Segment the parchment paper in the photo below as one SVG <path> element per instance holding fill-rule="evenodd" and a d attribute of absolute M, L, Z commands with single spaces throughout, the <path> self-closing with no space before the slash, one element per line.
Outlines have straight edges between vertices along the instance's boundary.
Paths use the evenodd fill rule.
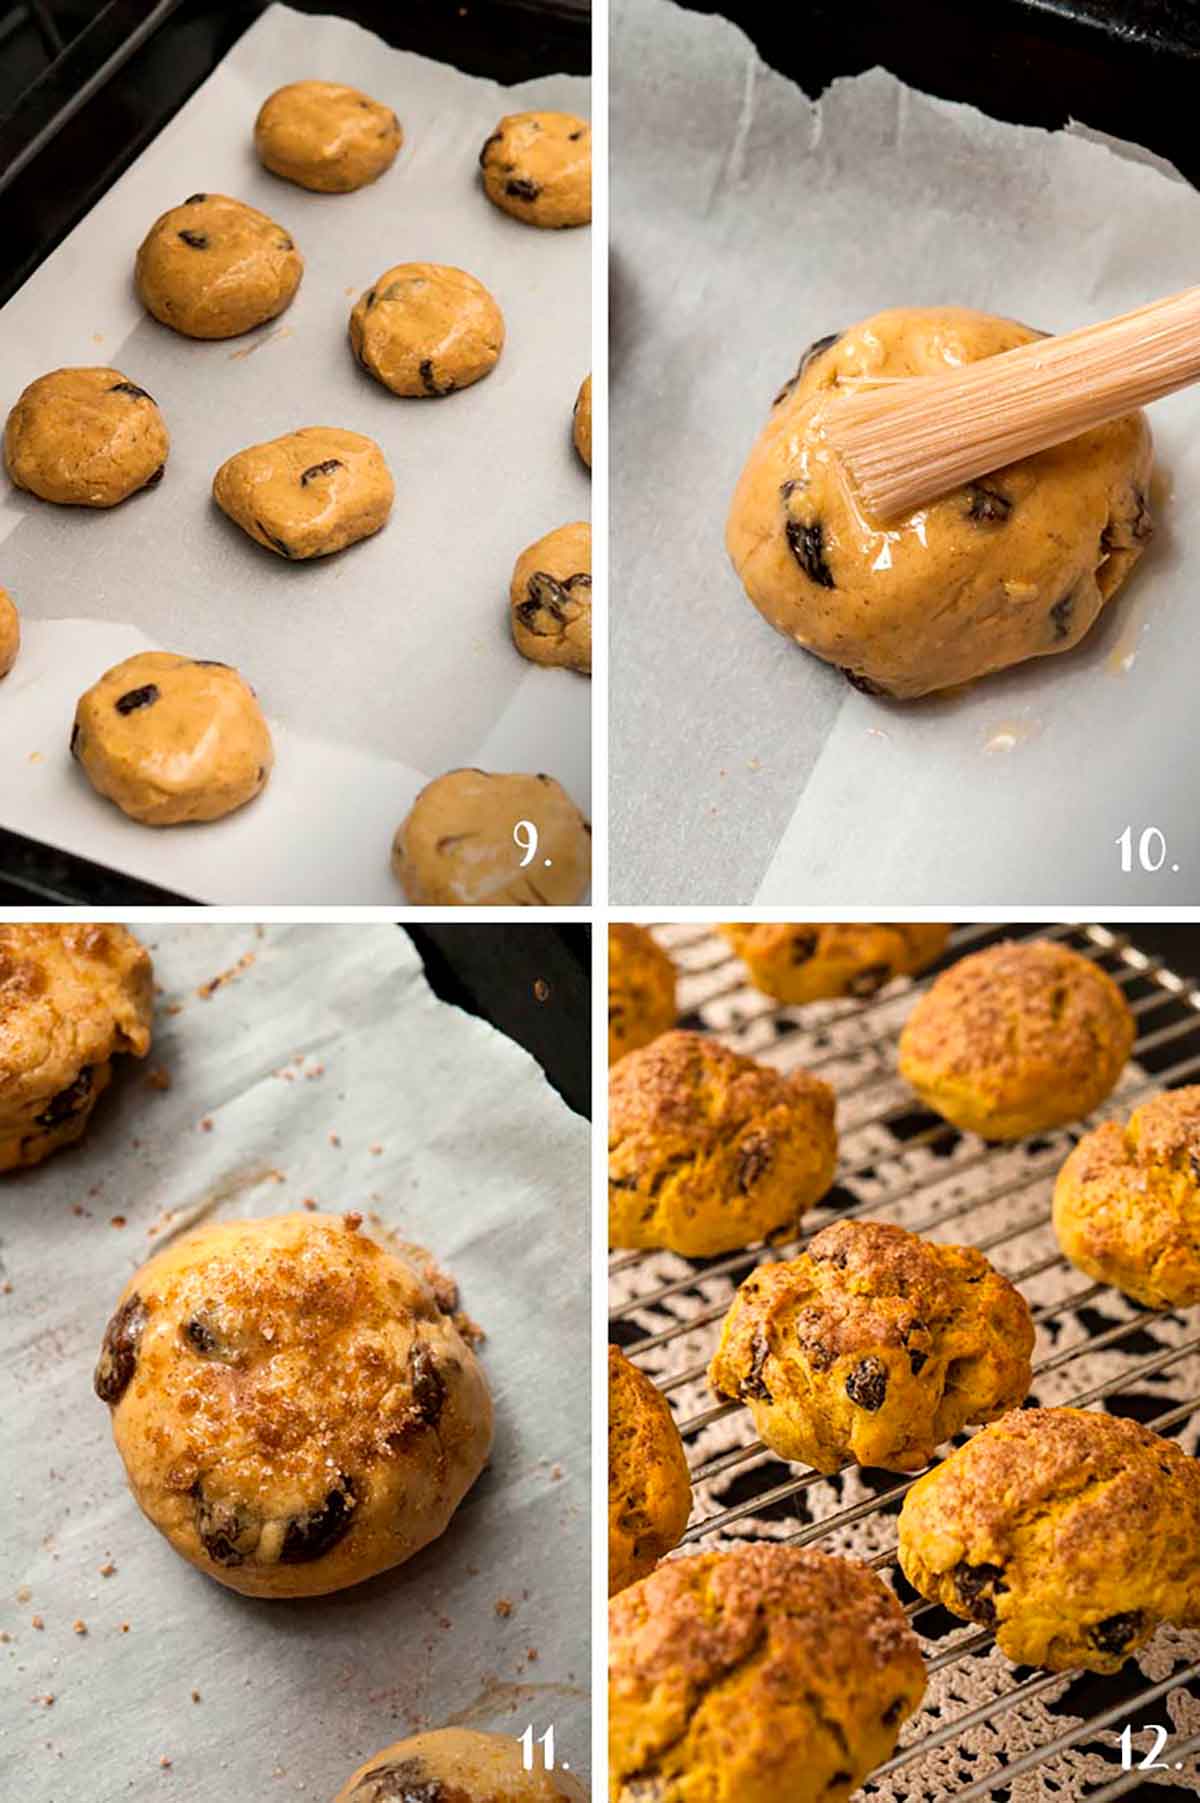
<path fill-rule="evenodd" d="M 835 83 L 816 103 L 764 64 L 739 29 L 658 0 L 613 0 L 612 98 L 612 899 L 624 903 L 769 904 L 1190 903 L 1200 898 L 1194 617 L 1200 520 L 1200 398 L 1193 389 L 1152 409 L 1159 468 L 1152 499 L 1158 533 L 1135 576 L 1077 652 L 1027 664 L 955 696 L 905 706 L 868 699 L 766 626 L 746 600 L 724 552 L 723 530 L 734 483 L 778 389 L 809 342 L 887 305 L 952 302 L 1018 317 L 1055 332 L 1112 315 L 1195 283 L 1200 194 L 1135 148 L 1009 125 L 911 90 L 881 70 Z M 1116 839 L 1126 825 L 1160 828 L 1169 848 L 1159 875 L 1121 874 Z"/>
<path fill-rule="evenodd" d="M 389 46 L 354 24 L 272 6 L 135 164 L 0 314 L 0 398 L 6 409 L 31 379 L 62 364 L 113 364 L 156 396 L 173 439 L 161 485 L 106 513 L 50 506 L 0 481 L 0 577 L 23 613 L 26 647 L 0 692 L 0 822 L 208 902 L 396 903 L 403 899 L 387 865 L 391 835 L 420 785 L 456 764 L 553 773 L 587 812 L 589 801 L 589 682 L 571 672 L 534 668 L 514 650 L 508 624 L 508 586 L 517 553 L 547 530 L 589 514 L 589 480 L 570 444 L 571 407 L 590 362 L 590 231 L 538 231 L 502 215 L 481 193 L 478 148 L 502 113 L 534 106 L 587 112 L 587 81 L 557 75 L 509 89 Z M 65 753 L 76 696 L 115 661 L 151 645 L 235 663 L 256 688 L 277 738 L 277 769 L 261 801 L 216 825 L 153 831 L 129 821 L 96 795 Z M 232 194 L 266 211 L 292 231 L 307 263 L 297 299 L 281 318 L 246 336 L 213 344 L 184 339 L 146 316 L 131 287 L 134 252 L 155 216 L 199 188 Z M 383 532 L 341 554 L 291 566 L 250 541 L 210 501 L 211 475 L 233 451 L 307 424 L 343 425 L 379 440 L 398 486 L 394 511 Z M 352 301 L 390 265 L 414 259 L 461 265 L 492 289 L 507 320 L 507 347 L 488 379 L 436 403 L 395 398 L 355 364 L 347 340 Z M 250 131 L 262 98 L 283 82 L 317 75 L 358 85 L 397 109 L 406 137 L 395 166 L 375 184 L 348 196 L 314 195 L 268 174 L 254 156 Z"/>
<path fill-rule="evenodd" d="M 391 926 L 211 926 L 143 928 L 163 988 L 149 1060 L 124 1062 L 81 1147 L 0 1182 L 4 1271 L 0 1308 L 4 1386 L 0 1544 L 4 1578 L 0 1795 L 56 1803 L 164 1796 L 200 1803 L 256 1803 L 276 1796 L 326 1803 L 360 1760 L 403 1734 L 452 1721 L 515 1733 L 555 1725 L 559 1759 L 587 1769 L 589 1653 L 588 1126 L 557 1098 L 530 1057 L 492 1028 L 432 998 L 408 937 Z M 440 1540 L 397 1571 L 328 1598 L 271 1604 L 230 1593 L 183 1563 L 137 1511 L 90 1378 L 105 1320 L 125 1279 L 164 1239 L 164 1209 L 244 1217 L 299 1208 L 307 1198 L 332 1211 L 354 1208 L 431 1251 L 460 1284 L 463 1307 L 488 1333 L 480 1352 L 498 1411 L 494 1458 Z M 196 991 L 226 969 L 235 974 L 206 1001 Z M 147 1065 L 170 1073 L 166 1093 L 146 1085 Z"/>

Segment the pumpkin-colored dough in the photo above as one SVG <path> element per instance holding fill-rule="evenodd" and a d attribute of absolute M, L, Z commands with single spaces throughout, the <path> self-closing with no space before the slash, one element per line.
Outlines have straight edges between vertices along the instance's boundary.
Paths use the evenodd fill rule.
<path fill-rule="evenodd" d="M 572 434 L 575 447 L 582 461 L 590 470 L 592 461 L 592 379 L 590 373 L 582 383 L 575 402 L 572 419 Z"/>
<path fill-rule="evenodd" d="M 495 774 L 467 767 L 449 772 L 427 785 L 418 795 L 407 818 L 397 830 L 392 849 L 393 869 L 410 902 L 420 905 L 517 906 L 573 905 L 584 899 L 590 879 L 591 838 L 588 823 L 557 780 L 543 774 Z M 517 841 L 513 834 L 520 822 L 531 823 L 537 832 L 537 852 L 527 864 L 528 827 Z"/>
<path fill-rule="evenodd" d="M 511 627 L 516 648 L 533 663 L 568 667 L 589 675 L 591 670 L 591 531 L 589 522 L 575 522 L 553 530 L 525 549 L 516 561 L 510 585 Z"/>
<path fill-rule="evenodd" d="M 169 435 L 157 405 L 147 392 L 116 369 L 104 367 L 71 367 L 55 370 L 35 380 L 23 392 L 8 416 L 4 442 L 6 468 L 13 483 L 45 500 L 66 505 L 109 508 L 161 479 L 169 449 Z"/>
<path fill-rule="evenodd" d="M 480 158 L 485 193 L 498 208 L 531 225 L 553 229 L 587 224 L 591 218 L 591 132 L 589 123 L 573 115 L 556 112 L 527 112 L 504 116 L 482 147 Z"/>
<path fill-rule="evenodd" d="M 288 230 L 263 213 L 241 201 L 223 195 L 198 193 L 158 217 L 137 252 L 135 279 L 138 294 L 148 311 L 159 321 L 186 336 L 208 340 L 225 339 L 249 331 L 282 313 L 293 300 L 303 274 L 303 260 Z"/>
<path fill-rule="evenodd" d="M 441 397 L 477 382 L 489 373 L 500 357 L 506 332 L 500 307 L 486 287 L 463 269 L 429 263 L 407 263 L 387 269 L 357 301 L 350 315 L 349 332 L 353 353 L 364 368 L 393 393 L 407 397 Z"/>
<path fill-rule="evenodd" d="M 514 1735 L 450 1728 L 423 1733 L 385 1748 L 355 1772 L 336 1796 L 335 1803 L 587 1803 L 588 1791 L 581 1781 L 559 1763 L 551 1773 L 538 1764 L 526 1771 L 521 1741 Z M 543 1754 L 535 1742 L 534 1760 L 540 1762 Z"/>
<path fill-rule="evenodd" d="M 13 666 L 19 653 L 21 636 L 20 617 L 15 604 L 6 590 L 0 588 L 0 677 L 6 675 Z"/>
<path fill-rule="evenodd" d="M 271 94 L 261 107 L 254 126 L 255 149 L 263 165 L 273 173 L 310 191 L 340 193 L 356 190 L 376 180 L 392 165 L 403 141 L 403 133 L 395 112 L 352 86 L 317 80 L 306 80 L 285 85 Z"/>
<path fill-rule="evenodd" d="M 378 531 L 388 520 L 394 497 L 394 483 L 379 445 L 364 435 L 332 427 L 307 427 L 238 452 L 220 467 L 213 480 L 213 495 L 221 509 L 255 541 L 287 559 L 300 560 L 332 554 Z"/>
<path fill-rule="evenodd" d="M 796 1005 L 832 997 L 870 998 L 896 976 L 914 974 L 939 957 L 947 944 L 949 926 L 927 924 L 793 923 L 725 923 L 717 927 L 744 963 L 753 986 L 787 1005 Z"/>

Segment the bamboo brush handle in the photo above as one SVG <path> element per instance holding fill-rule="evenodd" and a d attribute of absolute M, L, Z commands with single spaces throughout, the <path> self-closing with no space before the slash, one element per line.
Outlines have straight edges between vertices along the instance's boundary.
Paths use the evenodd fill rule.
<path fill-rule="evenodd" d="M 1114 319 L 1026 345 L 939 376 L 916 378 L 834 399 L 825 415 L 828 441 L 841 456 L 865 511 L 883 520 L 903 515 L 957 486 L 1060 443 L 1200 380 L 1200 288 L 1192 288 Z"/>

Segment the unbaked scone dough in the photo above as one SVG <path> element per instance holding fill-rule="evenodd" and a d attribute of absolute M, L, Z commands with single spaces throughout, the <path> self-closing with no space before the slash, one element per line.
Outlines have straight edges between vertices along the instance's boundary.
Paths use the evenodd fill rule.
<path fill-rule="evenodd" d="M 549 229 L 587 224 L 591 218 L 591 125 L 577 116 L 556 112 L 526 112 L 503 117 L 481 149 L 480 160 L 485 191 L 496 207 L 529 224 Z"/>
<path fill-rule="evenodd" d="M 949 926 L 926 924 L 802 923 L 718 923 L 717 928 L 744 962 L 754 987 L 788 1005 L 799 1005 L 818 999 L 838 997 L 870 998 L 895 977 L 919 972 L 943 953 L 949 934 Z"/>
<path fill-rule="evenodd" d="M 608 927 L 608 1044 L 610 1065 L 632 1050 L 645 1045 L 674 1026 L 676 1015 L 676 973 L 671 959 L 645 928 L 629 923 L 617 923 Z"/>
<path fill-rule="evenodd" d="M 340 193 L 356 190 L 374 181 L 392 165 L 404 136 L 396 113 L 354 87 L 317 80 L 305 80 L 279 87 L 263 104 L 255 121 L 254 142 L 260 160 L 269 171 L 310 191 Z"/>
<path fill-rule="evenodd" d="M 690 1478 L 682 1442 L 667 1399 L 647 1375 L 629 1361 L 617 1347 L 610 1345 L 608 1355 L 608 1587 L 610 1596 L 644 1576 L 678 1544 L 688 1522 L 692 1499 Z"/>
<path fill-rule="evenodd" d="M 69 367 L 55 370 L 35 380 L 24 390 L 8 416 L 4 441 L 6 468 L 15 485 L 46 500 L 61 504 L 108 509 L 162 478 L 170 441 L 161 413 L 151 395 L 117 370 L 104 367 Z"/>
<path fill-rule="evenodd" d="M 265 214 L 238 200 L 218 194 L 197 194 L 159 216 L 136 253 L 135 282 L 141 302 L 156 319 L 184 335 L 200 339 L 224 339 L 246 332 L 279 315 L 292 301 L 303 274 L 303 260 L 289 232 Z"/>
<path fill-rule="evenodd" d="M 752 602 L 772 625 L 806 649 L 839 667 L 855 687 L 904 699 L 966 682 L 1026 659 L 1066 651 L 1078 644 L 1129 574 L 1150 536 L 1151 436 L 1144 414 L 1135 412 L 955 490 L 884 529 L 866 521 L 851 502 L 842 469 L 825 441 L 825 417 L 829 399 L 861 382 L 935 375 L 1033 341 L 1041 334 L 1013 321 L 955 307 L 892 309 L 814 345 L 777 401 L 735 489 L 727 529 L 728 552 Z"/>
<path fill-rule="evenodd" d="M 274 759 L 271 736 L 252 689 L 233 667 L 209 660 L 195 660 L 164 652 L 141 653 L 108 670 L 77 704 L 70 748 L 94 787 L 131 817 L 151 826 L 216 820 L 254 798 L 266 784 Z"/>
<path fill-rule="evenodd" d="M 381 448 L 372 438 L 335 427 L 307 427 L 235 453 L 218 469 L 213 482 L 213 495 L 220 508 L 254 540 L 284 558 L 300 560 L 332 554 L 380 530 L 390 515 L 395 487 Z"/>
<path fill-rule="evenodd" d="M 450 771 L 424 787 L 394 837 L 392 867 L 410 902 L 421 905 L 478 906 L 551 906 L 576 904 L 584 898 L 591 877 L 591 828 L 562 786 L 548 775 L 489 773 L 473 767 Z M 537 832 L 536 852 L 527 862 L 531 823 Z M 513 836 L 520 823 L 527 823 L 519 841 Z"/>
<path fill-rule="evenodd" d="M 339 1792 L 333 1803 L 587 1803 L 588 1791 L 579 1779 L 559 1765 L 549 1774 L 540 1766 L 526 1771 L 521 1741 L 513 1735 L 450 1728 L 426 1732 L 387 1747 L 358 1769 Z M 535 1749 L 534 1761 L 541 1761 L 541 1752 Z"/>
<path fill-rule="evenodd" d="M 575 402 L 572 419 L 572 434 L 575 447 L 582 461 L 590 470 L 592 459 L 591 448 L 592 426 L 591 394 L 592 380 L 590 373 L 582 383 Z"/>
<path fill-rule="evenodd" d="M 391 267 L 358 299 L 350 315 L 349 334 L 354 354 L 363 367 L 393 393 L 408 397 L 441 397 L 477 382 L 491 371 L 501 355 L 505 334 L 503 315 L 490 291 L 463 269 L 429 263 L 409 263 Z"/>
<path fill-rule="evenodd" d="M 20 617 L 14 602 L 6 590 L 0 588 L 0 677 L 6 675 L 15 663 L 20 647 Z"/>
<path fill-rule="evenodd" d="M 38 1164 L 52 1152 L 81 1138 L 96 1102 L 110 1081 L 112 1058 L 123 1053 L 143 1058 L 150 1047 L 153 1004 L 152 969 L 149 953 L 124 926 L 94 924 L 0 924 L 0 1171 Z"/>
<path fill-rule="evenodd" d="M 580 521 L 557 528 L 526 548 L 517 559 L 510 585 L 511 624 L 514 643 L 523 656 L 536 663 L 568 667 L 589 675 L 591 668 L 591 524 Z"/>
<path fill-rule="evenodd" d="M 297 1213 L 205 1225 L 158 1253 L 131 1278 L 106 1329 L 95 1377 L 96 1392 L 110 1407 L 114 1436 L 135 1500 L 179 1554 L 235 1591 L 266 1597 L 317 1595 L 345 1588 L 399 1564 L 440 1535 L 483 1467 L 491 1445 L 493 1407 L 476 1357 L 415 1270 L 360 1231 L 361 1217 Z"/>

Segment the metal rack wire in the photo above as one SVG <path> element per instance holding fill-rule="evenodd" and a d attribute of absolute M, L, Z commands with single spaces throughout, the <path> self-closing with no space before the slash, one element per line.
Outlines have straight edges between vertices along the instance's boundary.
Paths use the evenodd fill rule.
<path fill-rule="evenodd" d="M 614 1288 L 626 1292 L 610 1309 L 610 1337 L 649 1372 L 673 1404 L 699 1500 L 683 1544 L 719 1545 L 765 1513 L 783 1544 L 839 1547 L 847 1531 L 870 1520 L 883 1530 L 915 1479 L 889 1478 L 862 1499 L 805 1521 L 808 1505 L 827 1479 L 792 1466 L 781 1481 L 758 1485 L 763 1465 L 780 1464 L 754 1434 L 751 1416 L 736 1403 L 706 1401 L 703 1385 L 709 1355 L 733 1287 L 760 1261 L 792 1257 L 832 1218 L 899 1218 L 912 1230 L 977 1245 L 1017 1284 L 1064 1283 L 1073 1275 L 1049 1231 L 1049 1201 L 1053 1178 L 1080 1127 L 1008 1148 L 984 1145 L 922 1109 L 895 1074 L 895 1042 L 912 1002 L 937 972 L 914 984 L 894 984 L 869 1002 L 786 1009 L 748 986 L 743 967 L 706 928 L 688 925 L 655 929 L 679 967 L 682 1024 L 717 1032 L 728 1043 L 782 1069 L 801 1066 L 825 1076 L 836 1090 L 843 1161 L 835 1187 L 793 1240 L 695 1263 L 661 1254 L 619 1253 L 609 1262 Z M 1133 1414 L 1161 1434 L 1188 1430 L 1200 1408 L 1200 1333 L 1181 1317 L 1153 1315 L 1080 1278 L 1068 1294 L 1030 1303 L 1039 1334 L 1033 1382 L 1069 1380 L 1075 1361 L 1101 1352 L 1120 1361 L 1110 1377 L 1080 1389 L 1077 1378 L 1056 1402 Z M 1146 1685 L 1138 1669 L 1115 1704 L 1097 1683 L 1097 1704 L 1057 1735 L 1033 1747 L 1005 1747 L 1001 1764 L 953 1790 L 921 1788 L 921 1763 L 981 1725 L 1000 1725 L 1009 1712 L 1064 1685 L 1064 1675 L 1035 1671 L 983 1704 L 945 1719 L 917 1714 L 898 1750 L 865 1787 L 905 1769 L 915 1795 L 955 1796 L 962 1803 L 999 1794 L 1018 1799 L 1027 1775 L 1055 1786 L 1055 1762 L 1074 1747 L 1103 1750 L 1118 1776 L 1087 1793 L 1087 1803 L 1134 1794 L 1146 1781 L 1142 1770 L 1118 1771 L 1111 1729 L 1147 1720 L 1143 1711 L 1183 1685 L 1200 1697 L 1200 1635 L 1179 1636 L 1182 1653 L 1166 1679 Z M 1122 1086 L 1099 1115 L 1123 1113 L 1152 1092 L 1200 1078 L 1200 992 L 1125 935 L 1097 926 L 1000 929 L 978 924 L 956 930 L 943 964 L 995 937 L 1033 935 L 1058 939 L 1101 964 L 1125 991 L 1139 1034 Z M 929 1677 L 991 1651 L 993 1635 L 916 1596 L 898 1570 L 894 1535 L 869 1561 L 896 1589 L 922 1642 Z M 1121 1304 L 1123 1316 L 1074 1343 L 1047 1350 L 1067 1317 L 1103 1299 Z M 1170 1745 L 1170 1765 L 1200 1789 L 1200 1733 L 1188 1733 Z M 1189 1394 L 1169 1407 L 1146 1406 L 1146 1388 L 1182 1367 Z M 732 1479 L 738 1493 L 729 1506 L 705 1509 L 705 1487 Z M 713 1452 L 703 1444 L 717 1424 L 743 1431 L 733 1449 Z M 1169 1343 L 1145 1352 L 1148 1323 L 1174 1329 Z M 1049 1248 L 1022 1259 L 1020 1243 L 1041 1235 Z"/>

